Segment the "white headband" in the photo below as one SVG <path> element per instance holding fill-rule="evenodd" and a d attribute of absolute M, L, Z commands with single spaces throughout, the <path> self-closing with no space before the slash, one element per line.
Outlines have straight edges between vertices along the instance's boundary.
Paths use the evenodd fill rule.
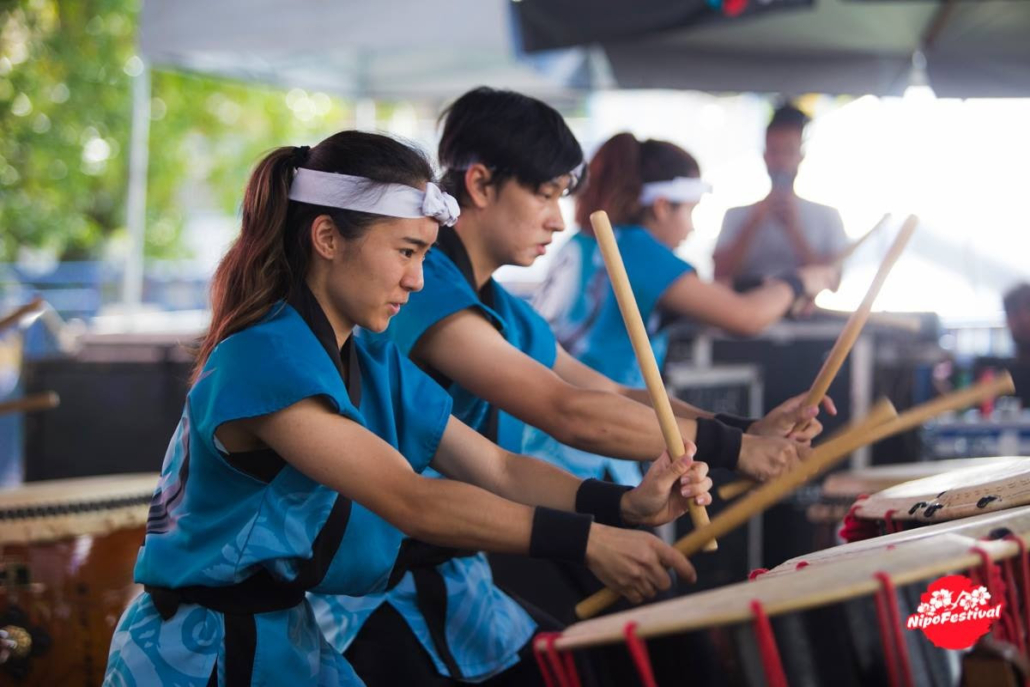
<path fill-rule="evenodd" d="M 446 226 L 453 226 L 461 212 L 457 201 L 432 182 L 427 183 L 425 192 L 403 184 L 382 183 L 363 177 L 317 171 L 298 167 L 288 194 L 289 199 L 311 204 L 401 218 L 414 218 L 429 217 Z"/>
<path fill-rule="evenodd" d="M 701 200 L 704 193 L 711 192 L 712 186 L 698 178 L 688 177 L 677 177 L 670 180 L 643 184 L 639 200 L 640 204 L 645 207 L 652 205 L 660 197 L 676 203 L 695 203 Z"/>

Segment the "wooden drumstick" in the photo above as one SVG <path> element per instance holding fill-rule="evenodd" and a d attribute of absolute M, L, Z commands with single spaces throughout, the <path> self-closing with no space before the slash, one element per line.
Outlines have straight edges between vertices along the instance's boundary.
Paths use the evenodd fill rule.
<path fill-rule="evenodd" d="M 52 409 L 58 407 L 60 403 L 59 395 L 54 392 L 43 392 L 9 401 L 0 403 L 0 415 L 15 412 L 29 412 Z"/>
<path fill-rule="evenodd" d="M 0 319 L 0 331 L 2 331 L 10 326 L 15 324 L 23 317 L 43 307 L 44 301 L 42 297 L 37 296 L 28 303 L 21 306 L 9 314 Z"/>
<path fill-rule="evenodd" d="M 859 336 L 871 312 L 872 306 L 889 273 L 900 256 L 918 225 L 918 218 L 914 215 L 910 215 L 905 222 L 890 249 L 881 264 L 860 306 L 851 315 L 838 337 L 802 403 L 803 408 L 821 403 L 829 387 Z M 740 494 L 756 483 L 752 480 L 743 480 L 725 484 L 718 491 L 720 498 L 732 498 L 734 494 Z M 808 421 L 796 423 L 791 432 L 801 431 L 808 425 Z"/>
<path fill-rule="evenodd" d="M 887 213 L 869 230 L 859 238 L 852 242 L 846 247 L 834 256 L 828 263 L 832 265 L 840 265 L 853 255 L 865 242 L 887 224 L 891 214 Z"/>
<path fill-rule="evenodd" d="M 720 513 L 707 528 L 696 530 L 678 541 L 674 546 L 682 553 L 688 556 L 700 549 L 708 538 L 723 536 L 786 496 L 858 448 L 916 427 L 942 413 L 967 407 L 992 397 L 1014 392 L 1014 385 L 1010 375 L 1006 373 L 999 377 L 941 397 L 913 408 L 896 416 L 892 405 L 886 400 L 878 402 L 867 417 L 855 424 L 854 428 L 815 449 L 810 457 L 785 474 L 764 484 Z M 618 593 L 606 588 L 583 601 L 576 608 L 577 617 L 584 619 L 594 616 L 618 600 Z"/>
<path fill-rule="evenodd" d="M 848 320 L 835 343 L 803 402 L 802 407 L 816 405 L 822 401 L 829 387 L 860 334 L 870 314 L 872 306 L 888 275 L 907 245 L 918 224 L 918 218 L 911 214 L 906 221 L 880 266 L 861 304 Z M 800 431 L 807 425 L 807 421 L 796 424 L 792 431 Z"/>
<path fill-rule="evenodd" d="M 683 456 L 685 452 L 683 441 L 649 340 L 615 239 L 612 227 L 606 212 L 596 211 L 590 215 L 590 221 L 604 260 L 617 301 L 639 365 L 643 374 L 653 407 L 656 413 L 670 458 L 674 461 Z M 691 500 L 689 504 L 689 513 L 695 528 L 706 526 L 710 523 L 706 509 Z M 717 542 L 713 536 L 706 543 L 705 550 L 717 550 Z"/>
<path fill-rule="evenodd" d="M 872 236 L 884 226 L 886 225 L 890 217 L 889 212 L 882 217 L 878 223 L 858 239 L 854 241 L 842 250 L 824 262 L 824 264 L 835 267 L 839 270 L 843 267 L 843 263 L 852 255 Z M 794 304 L 791 308 L 790 314 L 795 317 L 801 315 L 804 311 L 806 306 L 810 301 L 802 299 Z"/>
<path fill-rule="evenodd" d="M 727 482 L 717 488 L 717 493 L 720 498 L 724 500 L 731 500 L 745 493 L 759 484 L 756 480 L 746 478 Z"/>

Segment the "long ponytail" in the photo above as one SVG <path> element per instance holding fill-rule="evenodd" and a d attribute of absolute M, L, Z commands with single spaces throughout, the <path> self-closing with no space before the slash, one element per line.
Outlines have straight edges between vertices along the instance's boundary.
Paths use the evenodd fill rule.
<path fill-rule="evenodd" d="M 255 168 L 246 187 L 243 202 L 241 232 L 219 264 L 211 283 L 211 325 L 200 346 L 194 380 L 213 349 L 223 339 L 257 321 L 265 313 L 268 304 L 285 296 L 292 280 L 286 255 L 283 237 L 289 205 L 288 194 L 294 168 L 295 148 L 284 147 L 273 150 Z"/>
<path fill-rule="evenodd" d="M 640 143 L 631 133 L 621 133 L 612 137 L 601 146 L 589 163 L 586 187 L 577 196 L 575 219 L 582 232 L 592 235 L 589 218 L 594 211 L 605 210 L 614 224 L 625 224 L 640 213 L 638 200 L 643 182 L 640 177 Z"/>

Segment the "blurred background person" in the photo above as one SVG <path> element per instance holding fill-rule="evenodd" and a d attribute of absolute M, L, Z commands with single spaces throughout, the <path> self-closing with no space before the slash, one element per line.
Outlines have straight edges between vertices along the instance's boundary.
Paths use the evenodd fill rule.
<path fill-rule="evenodd" d="M 1024 282 L 1011 289 L 1004 295 L 1003 302 L 1007 325 L 1015 346 L 1015 358 L 1018 363 L 1025 365 L 1030 365 L 1030 283 Z"/>
<path fill-rule="evenodd" d="M 798 197 L 794 185 L 803 156 L 804 131 L 809 119 L 803 112 L 789 104 L 776 110 L 767 128 L 764 159 L 771 182 L 771 190 L 763 200 L 749 206 L 731 208 L 726 212 L 714 254 L 715 275 L 718 280 L 732 284 L 739 290 L 746 290 L 758 285 L 766 277 L 779 275 L 801 267 L 831 261 L 848 243 L 840 214 L 836 209 Z"/>

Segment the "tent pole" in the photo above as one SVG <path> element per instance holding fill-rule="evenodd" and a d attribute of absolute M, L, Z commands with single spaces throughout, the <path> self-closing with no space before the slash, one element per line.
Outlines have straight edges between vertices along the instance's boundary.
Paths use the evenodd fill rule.
<path fill-rule="evenodd" d="M 142 72 L 133 78 L 132 116 L 126 218 L 129 240 L 128 251 L 122 289 L 122 300 L 127 311 L 135 312 L 142 303 L 144 243 L 146 216 L 146 194 L 147 188 L 151 89 L 149 64 L 145 63 Z"/>

